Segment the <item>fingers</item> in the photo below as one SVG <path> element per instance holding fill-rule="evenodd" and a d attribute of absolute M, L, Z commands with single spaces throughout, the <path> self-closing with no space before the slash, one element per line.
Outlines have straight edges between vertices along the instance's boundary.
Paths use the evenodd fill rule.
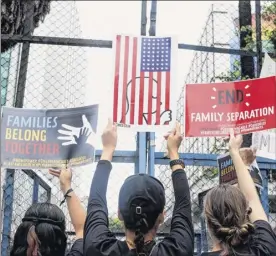
<path fill-rule="evenodd" d="M 238 141 L 242 141 L 243 139 L 242 135 L 240 134 L 236 136 L 236 138 Z"/>
<path fill-rule="evenodd" d="M 54 175 L 52 176 L 59 177 L 60 176 L 60 172 L 62 171 L 59 170 L 49 169 L 49 174 Z"/>
<path fill-rule="evenodd" d="M 65 129 L 72 131 L 74 131 L 72 130 L 76 127 L 69 126 L 71 125 L 63 124 L 62 123 L 62 127 Z M 69 132 L 70 131 L 68 131 L 68 132 Z"/>
<path fill-rule="evenodd" d="M 87 119 L 86 115 L 82 115 L 82 120 L 84 126 L 86 124 L 89 123 L 88 119 Z"/>
<path fill-rule="evenodd" d="M 234 138 L 235 137 L 234 133 L 234 129 L 232 128 L 231 127 L 229 131 L 230 135 L 230 138 Z"/>
<path fill-rule="evenodd" d="M 60 140 L 72 140 L 73 137 L 71 136 L 61 136 L 56 139 Z"/>
<path fill-rule="evenodd" d="M 62 143 L 62 146 L 66 146 L 74 144 L 76 144 L 76 142 L 74 141 L 68 141 L 70 142 L 66 142 Z"/>
<path fill-rule="evenodd" d="M 107 128 L 110 128 L 111 129 L 113 125 L 113 123 L 110 117 L 109 119 L 108 117 L 108 121 Z"/>
<path fill-rule="evenodd" d="M 71 131 L 59 130 L 58 129 L 58 133 L 62 134 L 63 135 L 71 136 L 72 134 L 72 132 Z"/>
<path fill-rule="evenodd" d="M 166 141 L 171 133 L 169 132 L 163 136 Z"/>
<path fill-rule="evenodd" d="M 180 136 L 181 134 L 181 127 L 179 122 L 176 122 L 176 126 L 175 131 L 176 129 L 176 134 Z"/>
<path fill-rule="evenodd" d="M 257 148 L 256 147 L 252 147 L 252 149 L 254 156 L 256 156 L 257 150 Z"/>

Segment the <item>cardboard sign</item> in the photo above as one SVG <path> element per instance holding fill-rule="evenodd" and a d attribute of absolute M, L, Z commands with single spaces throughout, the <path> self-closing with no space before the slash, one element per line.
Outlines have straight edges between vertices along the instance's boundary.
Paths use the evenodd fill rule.
<path fill-rule="evenodd" d="M 269 129 L 276 128 L 275 107 L 276 109 L 276 80 L 274 76 L 243 81 L 219 83 L 201 84 L 187 84 L 185 96 L 185 111 L 186 115 L 185 132 L 186 137 L 205 137 L 224 136 L 229 135 L 229 128 L 234 128 L 236 133 L 243 134 Z"/>
<path fill-rule="evenodd" d="M 178 48 L 177 39 L 173 37 L 163 37 L 141 36 L 136 37 L 125 35 L 117 35 L 113 43 L 115 64 L 113 78 L 113 101 L 112 106 L 113 116 L 113 120 L 120 128 L 130 128 L 136 131 L 143 132 L 156 131 L 163 128 L 170 129 L 175 125 L 176 115 L 176 87 L 177 83 L 175 81 L 177 77 L 177 52 Z"/>
<path fill-rule="evenodd" d="M 271 58 L 270 57 L 266 52 L 265 54 L 264 61 L 263 63 L 261 72 L 260 77 L 264 77 L 275 76 L 276 72 L 276 62 Z"/>
<path fill-rule="evenodd" d="M 84 165 L 93 162 L 95 151 L 94 143 L 97 126 L 98 114 L 98 104 L 81 108 L 41 110 L 32 109 L 10 108 L 4 107 L 2 114 L 1 153 L 1 163 L 3 167 L 10 168 L 21 169 L 32 168 L 36 169 L 51 168 L 64 168 Z"/>
<path fill-rule="evenodd" d="M 276 132 L 274 131 L 261 131 L 263 132 L 259 132 L 253 133 L 252 140 L 252 144 L 256 149 L 257 147 L 257 156 L 258 156 L 271 159 L 276 160 Z"/>
<path fill-rule="evenodd" d="M 220 184 L 229 184 L 233 185 L 238 183 L 235 167 L 229 154 L 224 154 L 226 155 L 220 156 L 218 157 L 217 162 L 218 160 L 219 176 L 219 180 Z M 256 160 L 248 167 L 248 171 L 249 171 L 254 182 L 256 186 L 262 188 L 262 178 L 261 173 L 257 164 Z"/>

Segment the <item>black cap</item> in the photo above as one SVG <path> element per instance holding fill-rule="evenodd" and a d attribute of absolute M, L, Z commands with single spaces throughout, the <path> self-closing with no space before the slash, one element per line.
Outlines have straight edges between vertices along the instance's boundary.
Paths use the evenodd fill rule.
<path fill-rule="evenodd" d="M 163 212 L 165 204 L 165 191 L 163 186 L 161 182 L 155 178 L 151 176 L 144 174 L 136 174 L 138 175 L 133 175 L 127 178 L 121 188 L 119 196 L 119 209 L 124 221 L 125 227 L 130 230 L 142 229 L 146 232 L 153 228 L 159 214 Z M 141 228 L 141 219 L 145 222 L 144 228 Z"/>

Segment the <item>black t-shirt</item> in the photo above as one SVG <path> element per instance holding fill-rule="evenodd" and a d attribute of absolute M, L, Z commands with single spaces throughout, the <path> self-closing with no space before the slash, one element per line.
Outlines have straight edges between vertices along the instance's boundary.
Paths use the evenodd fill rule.
<path fill-rule="evenodd" d="M 66 256 L 83 256 L 83 239 L 79 239 L 75 241 L 70 251 Z"/>
<path fill-rule="evenodd" d="M 108 229 L 108 212 L 106 198 L 106 193 L 108 180 L 112 166 L 109 161 L 99 161 L 92 182 L 88 204 L 87 217 L 84 230 L 84 256 L 129 256 L 136 255 L 135 250 L 129 250 L 126 242 L 117 240 L 114 234 Z M 154 246 L 152 250 L 151 256 L 164 256 L 168 255 L 173 256 L 189 256 L 193 255 L 194 240 L 193 223 L 192 225 L 190 194 L 186 173 L 181 169 L 172 173 L 172 178 L 175 196 L 175 204 L 172 218 L 170 235 Z"/>
<path fill-rule="evenodd" d="M 276 256 L 276 235 L 273 231 L 272 228 L 268 222 L 261 220 L 259 220 L 254 222 L 255 228 L 255 232 L 252 237 L 250 243 L 240 248 L 235 249 L 235 255 L 238 256 Z M 204 256 L 219 256 L 221 252 L 210 252 L 206 253 L 202 253 L 201 255 Z"/>

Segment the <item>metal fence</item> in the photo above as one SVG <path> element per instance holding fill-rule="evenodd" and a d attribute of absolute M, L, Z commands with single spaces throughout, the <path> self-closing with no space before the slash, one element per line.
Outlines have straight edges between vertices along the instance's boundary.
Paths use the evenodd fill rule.
<path fill-rule="evenodd" d="M 75 1 L 45 1 L 27 1 L 12 8 L 9 4 L 4 4 L 6 8 L 2 9 L 5 13 L 1 20 L 2 29 L 1 68 L 1 105 L 29 108 L 61 108 L 82 106 L 93 102 L 93 91 L 86 86 L 90 81 L 90 69 L 100 87 L 105 81 L 105 76 L 99 75 L 100 69 L 111 66 L 111 55 L 112 41 L 82 38 L 79 13 Z M 199 41 L 198 45 L 179 43 L 179 57 L 185 51 L 194 54 L 187 76 L 182 82 L 190 83 L 210 82 L 240 79 L 251 72 L 251 77 L 259 75 L 264 51 L 275 53 L 275 25 L 271 19 L 275 15 L 275 2 L 265 1 L 261 6 L 260 1 L 252 2 L 252 19 L 247 17 L 245 11 L 246 3 L 250 5 L 250 1 L 241 1 L 240 6 L 233 4 L 213 4 Z M 168 160 L 164 158 L 165 144 L 159 143 L 154 133 L 129 133 L 123 137 L 129 137 L 133 145 L 133 150 L 125 151 L 125 144 L 121 141 L 114 157 L 114 167 L 109 182 L 113 184 L 108 190 L 108 203 L 112 228 L 119 237 L 123 238 L 123 230 L 116 216 L 117 201 L 119 189 L 124 179 L 132 173 L 146 172 L 159 178 L 164 184 L 166 188 L 167 205 L 166 206 L 167 218 L 159 233 L 160 238 L 169 231 L 171 214 L 174 203 Z M 1 174 L 3 183 L 2 225 L 1 255 L 7 256 L 14 233 L 26 210 L 32 203 L 49 201 L 58 204 L 62 198 L 59 188 L 59 182 L 48 174 L 46 170 L 3 170 Z M 185 158 L 192 195 L 193 218 L 196 232 L 195 246 L 197 253 L 207 250 L 209 246 L 202 214 L 202 192 L 218 184 L 218 175 L 216 159 L 218 153 L 225 153 L 225 146 L 221 140 L 214 138 L 185 139 L 181 148 L 181 157 Z M 276 197 L 275 162 L 264 159 L 258 159 L 264 176 L 264 190 L 262 194 L 262 201 L 273 225 L 276 226 Z M 95 168 L 95 164 L 74 170 L 73 187 L 86 207 L 90 182 Z M 155 36 L 158 1 L 142 1 L 141 16 L 141 34 L 146 36 L 148 6 L 150 9 L 149 35 Z M 184 120 L 183 89 L 178 102 L 178 120 L 183 124 Z M 64 205 L 62 208 L 67 216 L 67 230 L 71 242 L 74 238 L 74 234 L 67 210 Z M 244 26 L 244 19 L 251 27 L 243 38 L 240 34 L 239 20 Z M 253 74 L 251 68 L 244 69 L 244 63 L 253 63 Z M 85 100 L 87 92 L 91 94 L 91 102 Z M 89 59 L 102 59 L 90 65 Z M 247 41 L 245 46 L 241 44 L 245 36 Z M 101 152 L 97 150 L 96 156 L 97 160 Z M 16 12 L 27 14 L 16 16 Z M 44 22 L 37 22 L 45 16 Z M 4 47 L 10 48 L 3 53 Z M 101 48 L 110 48 L 106 52 Z M 138 5 L 134 0 L 132 5 Z M 81 4 L 85 8 L 86 2 Z M 245 19 L 238 18 L 243 15 Z"/>

